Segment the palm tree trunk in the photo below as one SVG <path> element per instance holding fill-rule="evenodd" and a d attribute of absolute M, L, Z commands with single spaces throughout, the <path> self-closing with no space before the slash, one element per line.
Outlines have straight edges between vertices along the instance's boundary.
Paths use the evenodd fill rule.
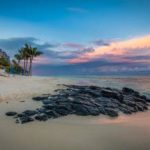
<path fill-rule="evenodd" d="M 32 77 L 32 69 L 33 59 L 32 57 L 31 64 L 31 69 L 30 72 L 31 70 L 30 74 Z"/>
<path fill-rule="evenodd" d="M 26 61 L 26 72 L 27 70 L 26 75 L 29 75 L 28 62 L 28 58 Z"/>
<path fill-rule="evenodd" d="M 31 57 L 29 60 L 29 75 L 31 75 Z"/>
<path fill-rule="evenodd" d="M 25 75 L 27 75 L 27 59 L 25 59 Z"/>
<path fill-rule="evenodd" d="M 25 76 L 25 58 L 24 60 L 24 65 L 23 70 Z"/>
<path fill-rule="evenodd" d="M 29 71 L 31 77 L 32 75 L 32 63 L 33 57 L 31 57 L 30 60 L 30 64 Z"/>

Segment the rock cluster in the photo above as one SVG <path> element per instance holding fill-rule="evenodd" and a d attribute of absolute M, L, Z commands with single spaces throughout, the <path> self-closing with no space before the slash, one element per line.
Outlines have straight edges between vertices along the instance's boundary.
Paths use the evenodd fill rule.
<path fill-rule="evenodd" d="M 126 87 L 120 90 L 116 89 L 99 87 L 95 86 L 90 86 L 68 85 L 63 85 L 67 88 L 63 89 L 60 89 L 56 90 L 56 94 L 48 96 L 38 97 L 34 97 L 33 100 L 41 102 L 42 104 L 41 108 L 37 108 L 36 110 L 27 110 L 19 114 L 15 112 L 7 112 L 6 115 L 10 116 L 14 116 L 15 119 L 16 117 L 16 123 L 25 123 L 30 122 L 36 120 L 41 121 L 45 121 L 51 118 L 56 118 L 70 114 L 74 114 L 78 115 L 85 116 L 89 115 L 96 116 L 101 114 L 110 116 L 111 117 L 117 117 L 120 111 L 126 114 L 131 114 L 136 112 L 143 111 L 147 110 L 148 108 L 149 99 L 145 96 L 134 90 Z"/>

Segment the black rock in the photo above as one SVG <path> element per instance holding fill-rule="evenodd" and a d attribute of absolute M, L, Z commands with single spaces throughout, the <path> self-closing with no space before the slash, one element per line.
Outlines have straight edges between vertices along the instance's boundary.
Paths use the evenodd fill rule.
<path fill-rule="evenodd" d="M 49 117 L 47 118 L 57 118 L 61 116 L 61 115 L 52 110 L 49 110 L 44 113 Z"/>
<path fill-rule="evenodd" d="M 124 87 L 123 86 L 122 90 L 124 94 L 131 94 L 137 96 L 139 96 L 139 92 L 136 91 L 130 88 Z"/>
<path fill-rule="evenodd" d="M 44 113 L 48 110 L 47 109 L 43 108 L 38 108 L 36 109 L 38 113 L 39 114 Z"/>
<path fill-rule="evenodd" d="M 44 97 L 33 97 L 32 99 L 36 101 L 40 101 L 44 100 L 48 98 L 47 96 L 42 96 Z"/>
<path fill-rule="evenodd" d="M 125 103 L 125 104 L 129 106 L 134 107 L 136 106 L 136 102 L 135 101 L 127 100 L 123 102 Z"/>
<path fill-rule="evenodd" d="M 16 122 L 19 123 L 26 123 L 34 120 L 32 119 L 34 118 L 40 121 L 45 121 L 48 119 L 52 118 L 56 118 L 67 115 L 72 114 L 84 116 L 90 115 L 94 116 L 102 114 L 107 115 L 111 117 L 117 117 L 120 111 L 126 114 L 131 114 L 136 112 L 143 111 L 147 110 L 149 105 L 149 100 L 146 96 L 142 95 L 138 92 L 132 89 L 125 87 L 121 90 L 114 89 L 95 86 L 90 86 L 70 85 L 65 85 L 66 89 L 58 89 L 56 94 L 38 97 L 34 97 L 33 100 L 40 101 L 44 104 L 39 108 L 35 110 L 27 110 L 19 114 L 15 112 L 9 112 L 5 114 L 9 116 L 15 116 L 13 117 L 17 119 Z"/>
<path fill-rule="evenodd" d="M 75 114 L 83 116 L 91 115 L 90 114 L 87 109 L 87 108 L 79 104 L 75 104 L 72 106 L 75 111 Z"/>
<path fill-rule="evenodd" d="M 99 92 L 101 91 L 95 91 L 89 89 L 83 90 L 82 90 L 79 92 L 87 94 L 93 97 L 99 97 L 101 93 Z"/>
<path fill-rule="evenodd" d="M 123 87 L 122 90 L 124 93 L 134 93 L 134 90 L 130 88 L 126 87 Z"/>
<path fill-rule="evenodd" d="M 12 112 L 7 112 L 6 115 L 9 116 L 13 116 L 17 115 L 17 113 L 15 112 L 10 111 Z"/>
<path fill-rule="evenodd" d="M 48 99 L 46 99 L 41 102 L 46 105 L 51 103 L 52 102 Z"/>
<path fill-rule="evenodd" d="M 55 105 L 51 104 L 46 104 L 48 105 L 43 105 L 43 108 L 50 110 L 54 109 L 55 107 Z"/>
<path fill-rule="evenodd" d="M 105 108 L 105 110 L 106 114 L 110 116 L 111 117 L 117 117 L 118 116 L 118 112 L 115 110 L 111 108 Z"/>
<path fill-rule="evenodd" d="M 135 97 L 133 97 L 134 101 L 144 103 L 145 105 L 146 101 L 146 100 L 141 98 Z"/>
<path fill-rule="evenodd" d="M 70 113 L 72 110 L 71 106 L 68 104 L 69 105 L 65 104 L 67 105 L 62 104 L 60 105 L 56 105 L 55 110 L 58 114 L 62 115 L 66 115 L 70 114 Z"/>
<path fill-rule="evenodd" d="M 64 116 L 69 114 L 69 111 L 65 109 L 62 108 L 54 110 L 57 111 L 55 112 L 61 115 L 59 116 Z"/>
<path fill-rule="evenodd" d="M 101 93 L 103 97 L 112 98 L 122 101 L 123 99 L 123 95 L 120 93 L 115 91 L 107 90 L 109 89 L 105 89 L 101 90 Z"/>
<path fill-rule="evenodd" d="M 27 110 L 22 113 L 28 116 L 32 116 L 38 113 L 36 112 L 38 111 L 32 110 Z"/>
<path fill-rule="evenodd" d="M 127 114 L 132 114 L 132 113 L 129 109 L 122 107 L 120 107 L 119 110 L 124 113 Z"/>
<path fill-rule="evenodd" d="M 34 121 L 34 119 L 28 116 L 23 116 L 19 118 L 19 119 L 22 124 Z M 18 122 L 20 121 L 15 120 Z"/>
<path fill-rule="evenodd" d="M 100 113 L 99 109 L 97 107 L 89 106 L 85 106 L 90 115 L 95 116 L 99 115 Z"/>
<path fill-rule="evenodd" d="M 147 110 L 147 106 L 140 102 L 136 103 L 136 106 L 139 111 L 142 111 Z"/>
<path fill-rule="evenodd" d="M 41 115 L 37 115 L 36 114 L 35 119 L 39 121 L 44 121 L 48 120 L 48 116 L 44 114 L 39 114 Z"/>

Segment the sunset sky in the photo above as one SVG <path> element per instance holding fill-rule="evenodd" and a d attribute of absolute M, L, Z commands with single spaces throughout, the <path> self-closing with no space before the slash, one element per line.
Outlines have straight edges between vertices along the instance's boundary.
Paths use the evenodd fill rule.
<path fill-rule="evenodd" d="M 150 0 L 54 0 L 0 0 L 0 48 L 4 50 L 12 57 L 24 43 L 28 43 L 37 47 L 45 54 L 35 60 L 34 71 L 35 74 L 46 75 L 76 74 L 111 75 L 115 74 L 120 75 L 128 75 L 132 74 L 137 75 L 141 74 L 144 75 L 150 74 Z"/>

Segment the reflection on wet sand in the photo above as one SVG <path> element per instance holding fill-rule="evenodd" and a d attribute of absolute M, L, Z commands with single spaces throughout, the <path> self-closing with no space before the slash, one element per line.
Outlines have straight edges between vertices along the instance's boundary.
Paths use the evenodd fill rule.
<path fill-rule="evenodd" d="M 149 119 L 150 111 L 149 111 L 128 116 L 126 115 L 120 115 L 118 118 L 114 119 L 107 118 L 103 116 L 95 117 L 87 116 L 89 117 L 83 117 L 71 115 L 64 117 L 56 119 L 49 120 L 45 122 L 33 122 L 25 125 L 15 124 L 13 119 L 8 118 L 3 113 L 11 109 L 20 111 L 29 107 L 29 108 L 38 107 L 34 102 L 30 101 L 23 103 L 17 102 L 6 103 L 2 102 L 0 105 L 0 145 L 2 150 L 42 150 L 40 149 L 49 150 L 49 149 L 56 150 L 86 150 L 90 149 L 97 150 L 142 150 L 150 150 L 149 138 L 150 140 L 150 129 L 149 131 L 150 123 Z"/>

